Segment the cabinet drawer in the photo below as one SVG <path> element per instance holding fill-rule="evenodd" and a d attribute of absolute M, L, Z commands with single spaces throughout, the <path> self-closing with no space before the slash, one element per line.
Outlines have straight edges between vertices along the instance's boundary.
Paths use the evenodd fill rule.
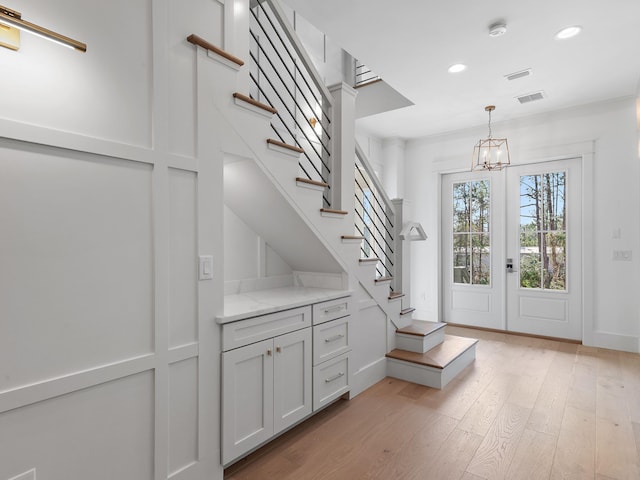
<path fill-rule="evenodd" d="M 324 302 L 313 305 L 313 324 L 315 325 L 346 316 L 350 314 L 351 310 L 351 297 L 345 297 Z"/>
<path fill-rule="evenodd" d="M 311 326 L 311 307 L 307 306 L 293 309 L 260 316 L 222 325 L 222 342 L 223 352 L 247 345 L 263 340 Z"/>
<path fill-rule="evenodd" d="M 313 360 L 315 365 L 328 360 L 349 351 L 349 324 L 350 316 L 339 319 L 330 321 L 313 327 Z"/>
<path fill-rule="evenodd" d="M 313 399 L 313 411 L 317 410 L 349 391 L 349 353 L 347 353 L 323 363 L 313 368 L 313 380 L 314 384 Z"/>

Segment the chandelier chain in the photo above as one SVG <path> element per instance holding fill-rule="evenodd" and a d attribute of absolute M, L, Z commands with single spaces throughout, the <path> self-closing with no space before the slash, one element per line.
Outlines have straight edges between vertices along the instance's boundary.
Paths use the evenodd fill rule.
<path fill-rule="evenodd" d="M 488 138 L 492 138 L 491 121 L 491 110 L 488 110 L 488 129 L 489 131 Z"/>

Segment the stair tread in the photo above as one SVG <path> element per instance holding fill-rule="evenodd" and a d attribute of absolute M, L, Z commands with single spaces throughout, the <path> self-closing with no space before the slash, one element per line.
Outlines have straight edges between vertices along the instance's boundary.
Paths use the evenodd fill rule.
<path fill-rule="evenodd" d="M 227 52 L 207 41 L 195 34 L 192 34 L 187 37 L 187 41 L 195 45 L 201 46 L 201 47 L 213 52 L 234 63 L 240 67 L 244 65 L 244 61 Z"/>
<path fill-rule="evenodd" d="M 329 184 L 324 182 L 318 181 L 313 180 L 301 177 L 296 177 L 296 182 L 298 183 L 302 183 L 310 185 L 312 185 L 325 188 L 329 186 Z"/>
<path fill-rule="evenodd" d="M 425 353 L 418 353 L 396 349 L 386 354 L 386 357 L 399 360 L 440 369 L 444 369 L 457 358 L 478 342 L 477 339 L 449 335 L 445 335 L 444 341 L 440 344 Z"/>
<path fill-rule="evenodd" d="M 236 99 L 243 101 L 268 112 L 275 114 L 277 113 L 277 110 L 269 105 L 260 102 L 250 97 L 245 95 L 238 92 L 234 92 L 232 96 Z"/>
<path fill-rule="evenodd" d="M 375 282 L 378 283 L 394 280 L 392 276 L 385 276 L 383 277 L 379 277 L 375 279 Z"/>
<path fill-rule="evenodd" d="M 281 141 L 269 138 L 268 140 L 267 138 L 267 143 L 273 145 L 295 152 L 300 153 L 304 153 L 304 150 L 302 148 L 292 145 L 290 145 Z"/>
<path fill-rule="evenodd" d="M 342 239 L 357 240 L 364 240 L 365 237 L 361 236 L 347 235 L 342 235 L 341 237 Z"/>
<path fill-rule="evenodd" d="M 409 307 L 401 310 L 400 315 L 405 315 L 413 312 L 414 310 L 415 312 L 415 308 Z"/>
<path fill-rule="evenodd" d="M 418 320 L 413 320 L 411 325 L 397 330 L 395 331 L 398 333 L 423 337 L 443 328 L 447 325 L 441 322 L 433 322 Z"/>
<path fill-rule="evenodd" d="M 379 258 L 373 257 L 369 258 L 361 258 L 360 257 L 359 262 L 364 263 L 371 263 L 375 262 L 376 263 L 380 261 Z"/>
<path fill-rule="evenodd" d="M 397 299 L 401 298 L 405 296 L 405 294 L 401 292 L 394 292 L 389 295 L 388 299 L 391 300 Z"/>
<path fill-rule="evenodd" d="M 334 214 L 344 215 L 348 214 L 348 211 L 340 210 L 336 209 L 322 208 L 319 210 L 322 212 Z"/>

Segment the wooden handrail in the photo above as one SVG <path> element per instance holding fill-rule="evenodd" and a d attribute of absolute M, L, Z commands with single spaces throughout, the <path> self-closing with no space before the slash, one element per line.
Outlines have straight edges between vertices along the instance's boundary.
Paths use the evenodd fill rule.
<path fill-rule="evenodd" d="M 233 93 L 233 97 L 237 99 L 241 100 L 252 105 L 269 112 L 273 114 L 277 114 L 277 110 L 269 105 L 259 102 L 247 96 L 237 92 Z"/>
<path fill-rule="evenodd" d="M 187 41 L 193 44 L 201 47 L 213 52 L 222 57 L 240 66 L 244 66 L 244 61 L 225 51 L 207 41 L 195 34 L 192 34 L 187 37 Z"/>

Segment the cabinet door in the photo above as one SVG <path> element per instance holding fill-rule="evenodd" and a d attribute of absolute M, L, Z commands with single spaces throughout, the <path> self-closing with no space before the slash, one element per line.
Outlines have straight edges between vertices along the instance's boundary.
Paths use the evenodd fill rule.
<path fill-rule="evenodd" d="M 273 339 L 264 341 L 226 352 L 222 356 L 222 413 L 223 465 L 227 463 L 267 440 L 273 435 Z"/>
<path fill-rule="evenodd" d="M 273 340 L 275 348 L 274 361 L 274 433 L 277 433 L 308 416 L 312 411 L 312 338 L 311 329 L 308 328 L 277 337 Z"/>

